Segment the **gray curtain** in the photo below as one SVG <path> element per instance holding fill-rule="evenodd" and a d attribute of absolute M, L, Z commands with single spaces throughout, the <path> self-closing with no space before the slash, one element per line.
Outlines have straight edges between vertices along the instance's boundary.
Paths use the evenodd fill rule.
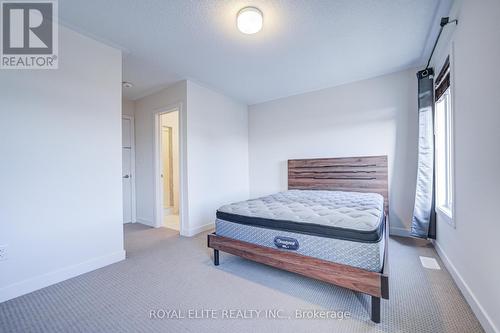
<path fill-rule="evenodd" d="M 415 202 L 412 221 L 411 232 L 411 236 L 422 238 L 435 238 L 435 222 L 434 199 L 434 116 L 434 90 L 433 69 L 427 69 L 417 73 L 418 83 L 418 103 L 419 125 L 418 150 L 418 165 L 416 189 Z"/>

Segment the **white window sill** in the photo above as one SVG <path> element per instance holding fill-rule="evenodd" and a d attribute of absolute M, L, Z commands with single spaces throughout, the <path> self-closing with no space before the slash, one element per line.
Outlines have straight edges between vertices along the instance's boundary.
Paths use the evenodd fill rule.
<path fill-rule="evenodd" d="M 448 207 L 440 206 L 438 207 L 436 207 L 436 212 L 440 220 L 444 220 L 447 223 L 454 228 L 456 227 L 455 224 L 455 223 L 452 217 L 452 211 Z"/>

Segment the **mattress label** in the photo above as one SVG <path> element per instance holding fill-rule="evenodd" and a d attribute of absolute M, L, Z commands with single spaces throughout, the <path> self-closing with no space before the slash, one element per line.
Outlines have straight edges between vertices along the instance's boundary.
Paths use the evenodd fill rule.
<path fill-rule="evenodd" d="M 293 238 L 281 236 L 276 236 L 274 239 L 274 243 L 278 248 L 290 250 L 296 250 L 299 248 L 299 244 L 298 240 Z"/>

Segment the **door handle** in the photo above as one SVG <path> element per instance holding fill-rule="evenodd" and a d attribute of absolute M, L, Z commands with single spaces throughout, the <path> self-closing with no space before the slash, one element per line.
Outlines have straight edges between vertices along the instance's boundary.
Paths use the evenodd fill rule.
<path fill-rule="evenodd" d="M 130 175 L 125 175 L 122 177 L 126 179 L 130 178 Z"/>

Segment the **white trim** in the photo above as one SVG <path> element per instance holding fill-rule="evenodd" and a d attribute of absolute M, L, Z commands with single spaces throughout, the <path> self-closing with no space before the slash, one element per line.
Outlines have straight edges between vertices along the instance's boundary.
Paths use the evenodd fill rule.
<path fill-rule="evenodd" d="M 104 256 L 85 261 L 81 263 L 73 265 L 21 281 L 7 286 L 0 289 L 0 303 L 29 293 L 66 280 L 94 270 L 124 260 L 126 257 L 125 251 L 121 250 Z"/>
<path fill-rule="evenodd" d="M 476 316 L 486 332 L 491 333 L 500 333 L 500 332 L 488 314 L 475 296 L 470 288 L 454 265 L 436 240 L 431 240 L 435 248 L 442 261 L 460 290 Z"/>
<path fill-rule="evenodd" d="M 151 227 L 155 227 L 155 223 L 152 221 L 148 219 L 141 217 L 137 217 L 136 222 L 137 220 L 137 223 L 143 224 Z"/>
<path fill-rule="evenodd" d="M 439 217 L 439 221 L 444 221 L 448 224 L 453 228 L 457 228 L 456 227 L 451 210 L 449 210 L 443 207 L 439 206 L 438 208 L 438 205 L 435 209 L 435 211 L 438 217 Z"/>
<path fill-rule="evenodd" d="M 196 235 L 202 232 L 213 229 L 215 228 L 215 224 L 213 221 L 212 223 L 208 223 L 198 227 L 193 228 L 188 230 L 186 234 L 181 234 L 184 236 L 191 237 Z"/>
<path fill-rule="evenodd" d="M 131 211 L 131 215 L 132 223 L 137 222 L 136 209 L 136 183 L 135 179 L 136 179 L 135 165 L 136 161 L 135 156 L 135 123 L 134 116 L 126 115 L 122 115 L 122 119 L 129 119 L 131 127 L 130 128 L 131 134 L 130 132 L 131 148 L 131 168 L 130 172 L 131 176 Z"/>
<path fill-rule="evenodd" d="M 436 204 L 435 209 L 436 214 L 444 221 L 452 227 L 456 229 L 456 223 L 454 218 L 455 214 L 456 185 L 455 178 L 455 126 L 455 119 L 454 115 L 455 111 L 455 99 L 456 101 L 455 92 L 455 62 L 454 58 L 455 52 L 455 44 L 453 38 L 452 38 L 447 47 L 447 52 L 444 52 L 436 63 L 439 64 L 439 68 L 442 68 L 447 57 L 449 57 L 450 67 L 450 93 L 451 97 L 450 101 L 451 105 L 451 110 L 449 114 L 450 119 L 449 122 L 451 135 L 450 136 L 450 156 L 451 163 L 450 170 L 450 174 L 452 190 L 452 201 L 449 213 L 437 205 L 437 200 L 435 199 Z"/>
<path fill-rule="evenodd" d="M 455 85 L 455 43 L 452 39 L 449 53 L 450 59 L 450 66 L 451 104 L 450 121 L 451 133 L 450 138 L 451 156 L 450 179 L 451 177 L 452 194 L 451 215 L 451 219 L 447 222 L 454 228 L 456 228 L 455 214 L 456 214 L 455 204 L 456 200 L 456 191 L 455 170 L 455 166 L 456 162 L 455 157 L 456 156 L 455 151 L 456 150 L 455 143 L 455 110 L 456 102 L 455 104 L 456 97 L 455 90 L 456 92 Z"/>
<path fill-rule="evenodd" d="M 178 102 L 153 111 L 154 117 L 154 145 L 153 149 L 154 157 L 154 222 L 152 225 L 157 228 L 163 226 L 163 206 L 161 182 L 161 150 L 160 115 L 178 110 L 179 118 L 179 194 L 179 225 L 180 235 L 187 236 L 188 232 L 187 195 L 187 187 L 186 138 L 186 117 L 185 110 L 182 102 Z"/>

